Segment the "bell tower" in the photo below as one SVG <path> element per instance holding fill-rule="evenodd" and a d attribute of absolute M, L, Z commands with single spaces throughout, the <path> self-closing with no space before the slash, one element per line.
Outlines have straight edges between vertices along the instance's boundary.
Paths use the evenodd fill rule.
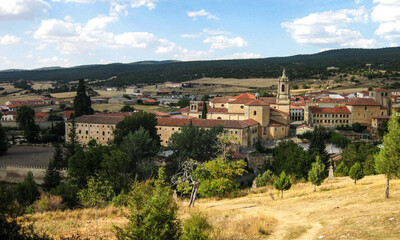
<path fill-rule="evenodd" d="M 277 99 L 276 101 L 277 109 L 283 111 L 287 113 L 290 113 L 290 89 L 289 80 L 287 76 L 286 77 L 286 73 L 285 69 L 283 69 L 282 76 L 279 78 L 278 83 Z"/>

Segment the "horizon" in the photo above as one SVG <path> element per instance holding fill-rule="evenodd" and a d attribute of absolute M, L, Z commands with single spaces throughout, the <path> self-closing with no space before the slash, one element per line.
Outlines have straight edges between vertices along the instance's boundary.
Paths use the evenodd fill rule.
<path fill-rule="evenodd" d="M 63 67 L 117 63 L 131 63 L 143 61 L 162 61 L 166 60 L 191 61 L 282 57 L 304 54 L 312 54 L 327 50 L 354 48 L 382 48 L 399 46 L 400 30 L 397 26 L 400 20 L 400 1 L 371 0 L 339 1 L 328 0 L 322 1 L 283 1 L 277 2 L 272 0 L 256 1 L 197 1 L 184 2 L 173 0 L 21 0 L 2 0 L 0 4 L 0 70 L 18 69 L 29 70 L 56 66 Z"/>

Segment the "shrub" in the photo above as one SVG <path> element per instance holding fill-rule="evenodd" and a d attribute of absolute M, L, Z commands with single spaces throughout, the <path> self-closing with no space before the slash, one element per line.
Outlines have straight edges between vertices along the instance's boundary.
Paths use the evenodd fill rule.
<path fill-rule="evenodd" d="M 338 166 L 335 171 L 334 174 L 335 177 L 340 177 L 347 176 L 348 174 L 349 169 L 348 168 L 344 162 L 342 161 Z"/>
<path fill-rule="evenodd" d="M 208 240 L 210 239 L 209 235 L 211 230 L 212 230 L 212 227 L 208 221 L 207 217 L 202 213 L 200 212 L 194 212 L 190 214 L 190 219 L 186 220 L 183 226 L 183 234 L 181 238 L 179 239 L 184 240 Z"/>
<path fill-rule="evenodd" d="M 284 171 L 283 171 L 274 183 L 275 190 L 276 189 L 281 191 L 281 198 L 283 198 L 283 191 L 288 190 L 290 189 L 292 184 L 290 178 L 290 176 L 287 176 Z"/>
<path fill-rule="evenodd" d="M 120 194 L 117 195 L 112 198 L 112 204 L 117 207 L 120 207 L 127 206 L 129 201 L 129 194 L 126 194 L 124 190 L 122 190 Z"/>
<path fill-rule="evenodd" d="M 19 202 L 20 203 L 26 206 L 27 206 L 33 203 L 39 196 L 39 192 L 37 188 L 37 184 L 33 178 L 33 174 L 30 170 L 26 178 L 25 178 L 23 182 L 17 184 L 16 189 L 16 197 Z"/>
<path fill-rule="evenodd" d="M 350 168 L 349 173 L 349 175 L 352 180 L 353 178 L 355 185 L 356 183 L 356 181 L 363 178 L 364 177 L 364 173 L 360 163 L 358 162 L 357 162 Z"/>
<path fill-rule="evenodd" d="M 62 200 L 62 203 L 68 208 L 73 208 L 77 206 L 79 204 L 77 198 L 77 194 L 79 190 L 77 187 L 68 182 L 69 183 L 66 183 L 62 184 L 55 188 L 50 191 L 50 194 L 53 195 L 61 196 Z"/>
<path fill-rule="evenodd" d="M 33 205 L 35 212 L 39 212 L 54 211 L 58 210 L 63 209 L 62 198 L 59 196 L 53 196 L 49 194 L 42 193 L 40 199 L 36 201 L 35 202 Z"/>
<path fill-rule="evenodd" d="M 255 179 L 256 183 L 257 183 L 257 187 L 265 186 L 268 185 L 272 185 L 276 179 L 276 177 L 272 172 L 271 170 L 267 170 L 264 172 L 259 174 Z"/>

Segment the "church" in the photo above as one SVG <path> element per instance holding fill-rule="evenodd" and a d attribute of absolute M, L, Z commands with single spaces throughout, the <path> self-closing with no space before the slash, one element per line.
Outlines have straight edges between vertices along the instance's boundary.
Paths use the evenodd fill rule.
<path fill-rule="evenodd" d="M 289 134 L 290 120 L 290 89 L 289 80 L 285 73 L 284 69 L 282 75 L 278 81 L 277 97 L 260 97 L 258 93 L 254 94 L 245 93 L 237 96 L 229 97 L 214 97 L 207 105 L 207 120 L 243 121 L 248 121 L 250 120 L 258 123 L 257 134 L 257 140 L 273 140 L 285 138 Z M 203 102 L 191 102 L 189 107 L 178 110 L 183 114 L 200 120 L 202 114 L 203 106 Z M 255 144 L 252 140 L 250 144 Z"/>

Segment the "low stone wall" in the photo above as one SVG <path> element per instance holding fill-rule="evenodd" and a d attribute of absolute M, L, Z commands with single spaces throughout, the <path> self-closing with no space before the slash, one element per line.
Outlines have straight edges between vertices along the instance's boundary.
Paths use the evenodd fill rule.
<path fill-rule="evenodd" d="M 256 175 L 259 173 L 259 168 L 261 168 L 266 161 L 272 161 L 273 159 L 273 155 L 271 154 L 264 154 L 252 153 L 248 153 L 247 157 L 248 163 L 248 167 L 254 171 Z"/>
<path fill-rule="evenodd" d="M 46 170 L 47 169 L 46 167 L 30 166 L 8 165 L 6 166 L 0 167 L 0 180 L 3 181 L 14 183 L 18 183 L 23 181 L 27 176 L 29 171 L 33 173 L 34 180 L 35 180 L 37 184 L 43 184 L 44 179 Z M 62 170 L 61 171 L 62 176 L 66 176 L 66 174 L 67 170 L 66 169 Z"/>

